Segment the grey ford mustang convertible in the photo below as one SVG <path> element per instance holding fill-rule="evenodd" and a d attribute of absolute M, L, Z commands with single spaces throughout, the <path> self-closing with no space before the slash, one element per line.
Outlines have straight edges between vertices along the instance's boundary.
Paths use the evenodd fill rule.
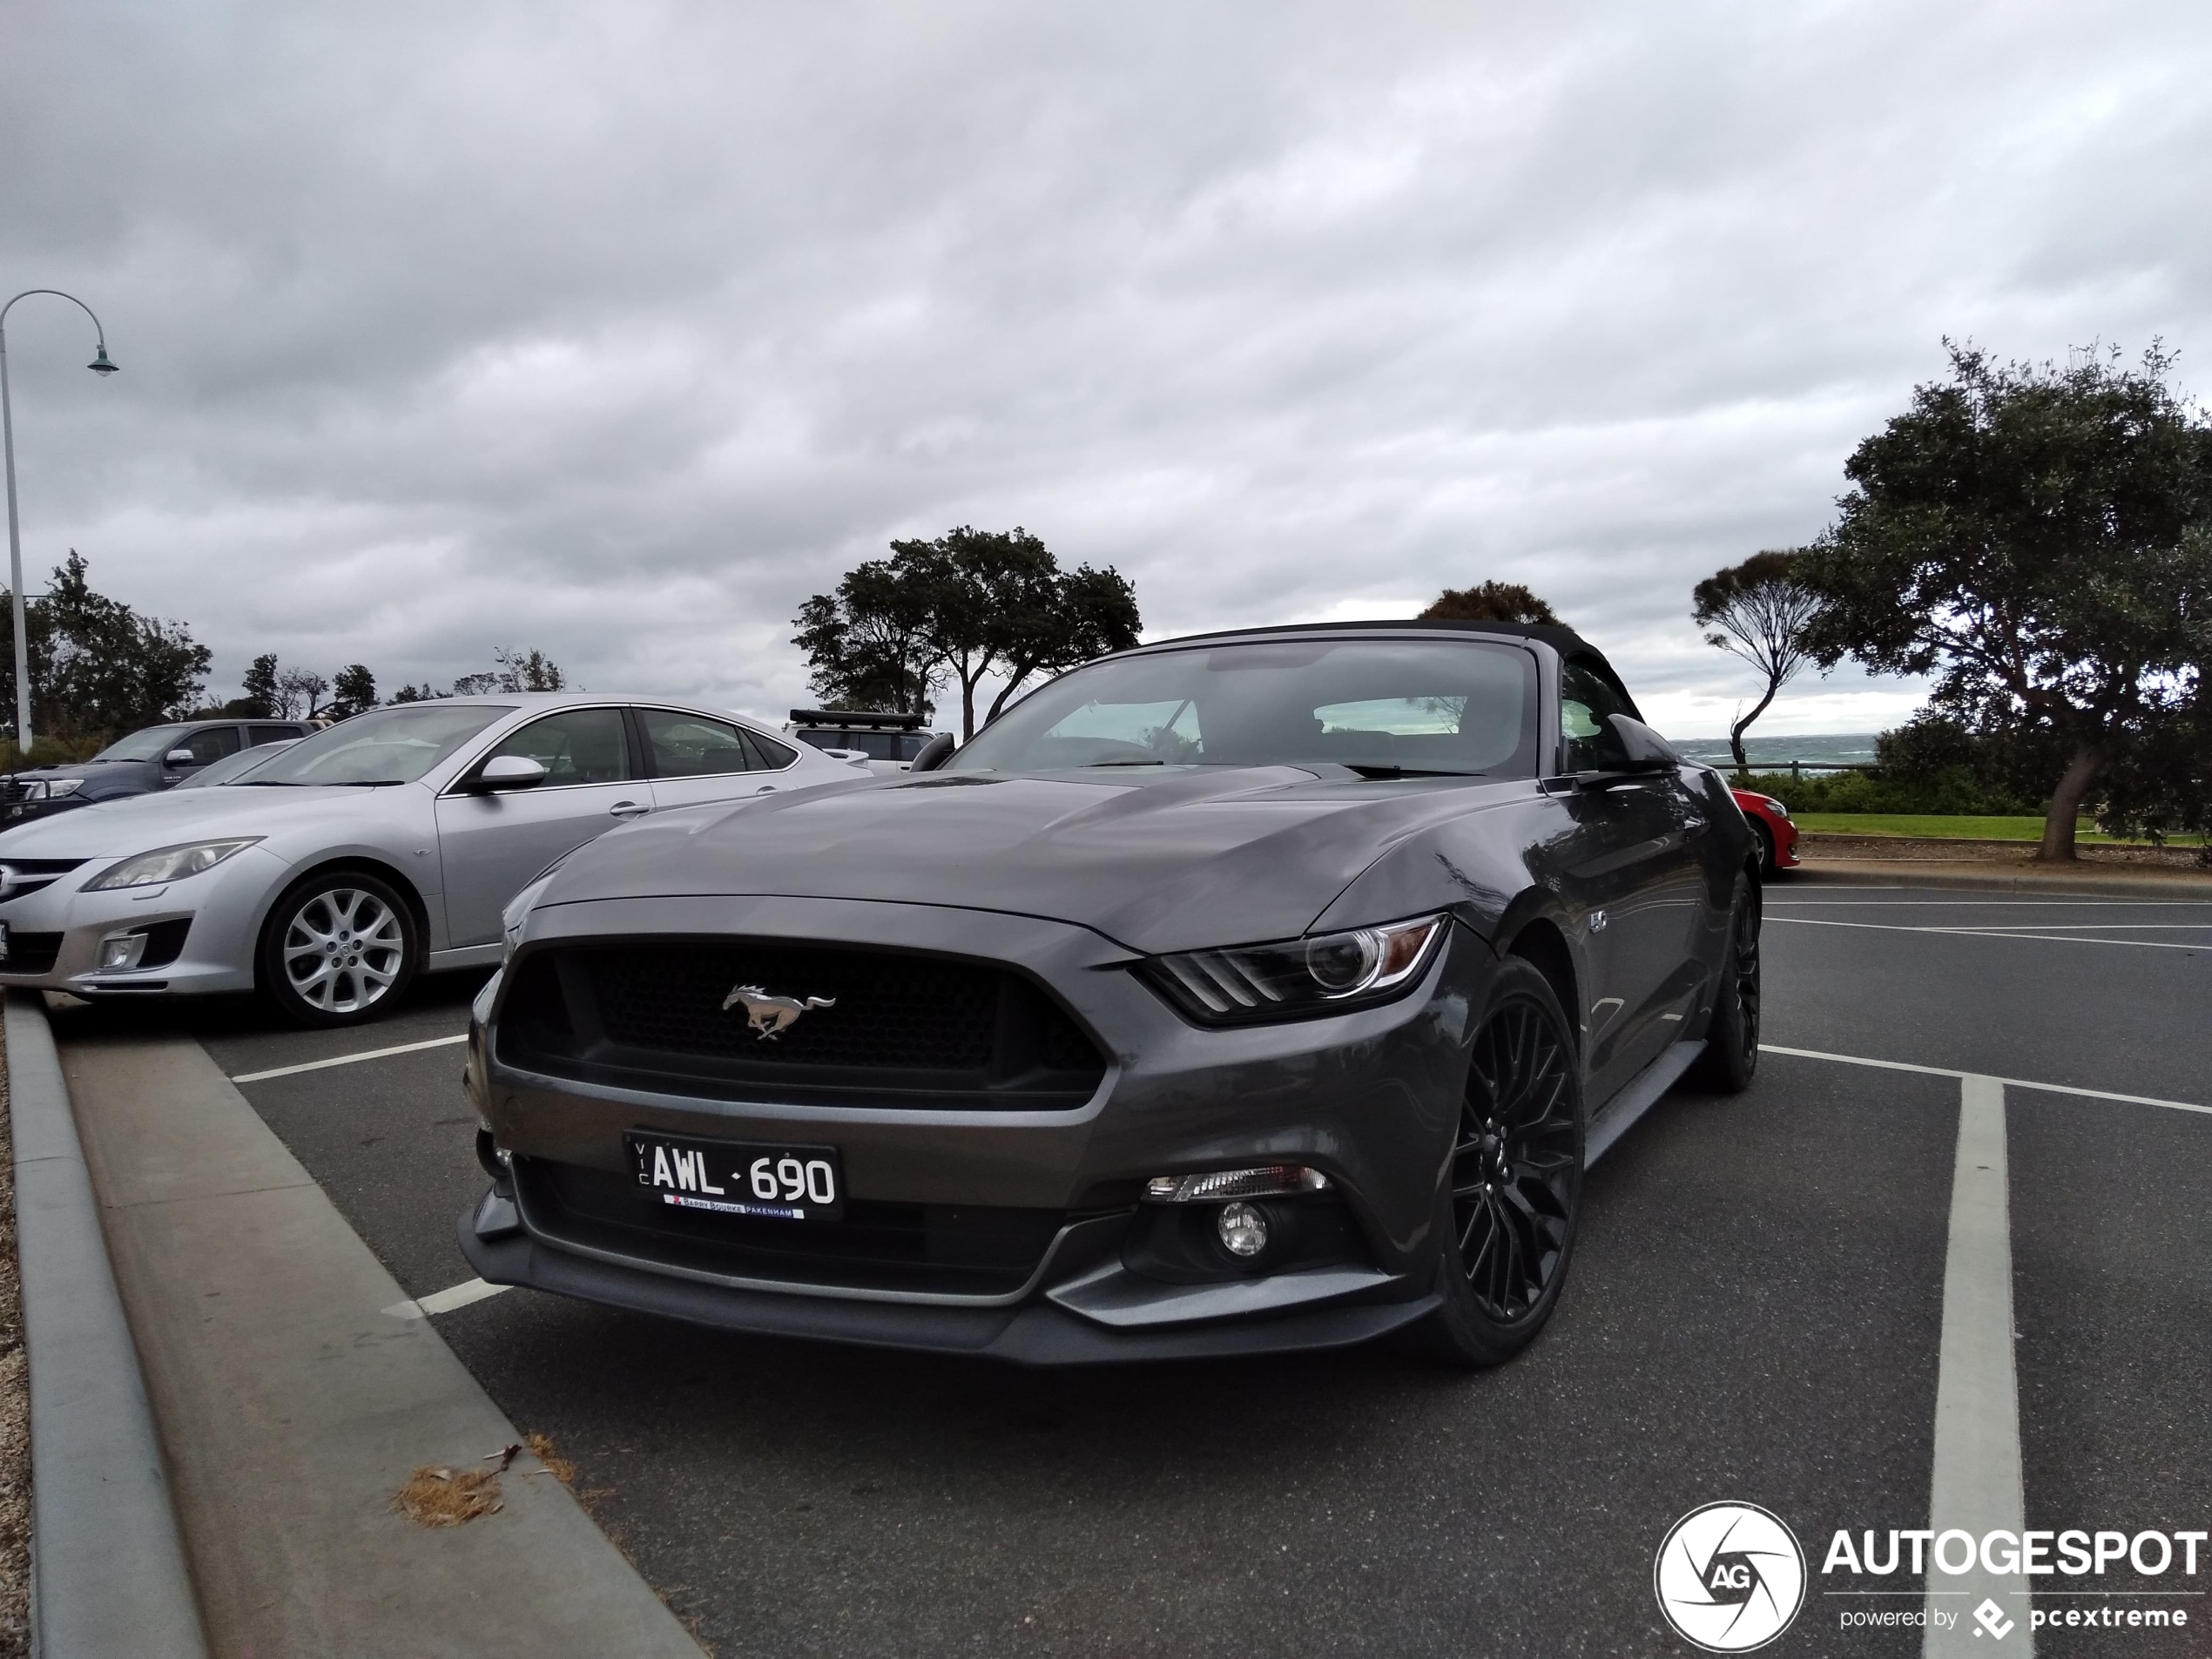
<path fill-rule="evenodd" d="M 509 907 L 506 961 L 476 1004 L 468 1071 L 492 1188 L 460 1221 L 461 1246 L 482 1277 L 732 1329 L 1056 1363 L 1331 1347 L 1403 1331 L 1461 1363 L 1498 1363 L 1530 1341 L 1555 1306 L 1575 1247 L 1585 1169 L 1683 1072 L 1722 1091 L 1745 1087 L 1757 1058 L 1759 888 L 1755 840 L 1718 775 L 1681 760 L 1647 725 L 1603 658 L 1563 628 L 1396 623 L 1264 630 L 1171 641 L 1102 658 L 1033 692 L 936 769 L 652 817 L 578 849 Z"/>

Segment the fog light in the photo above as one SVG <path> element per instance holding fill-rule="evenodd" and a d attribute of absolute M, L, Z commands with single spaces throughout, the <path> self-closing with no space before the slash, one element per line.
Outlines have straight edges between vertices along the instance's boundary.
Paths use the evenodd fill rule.
<path fill-rule="evenodd" d="M 1220 1211 L 1216 1223 L 1220 1243 L 1233 1255 L 1246 1259 L 1256 1258 L 1267 1248 L 1268 1227 L 1264 1212 L 1253 1204 L 1240 1202 L 1227 1204 Z"/>
<path fill-rule="evenodd" d="M 108 935 L 102 941 L 98 967 L 101 971 L 127 970 L 138 966 L 148 941 L 148 935 L 144 933 L 125 933 Z"/>

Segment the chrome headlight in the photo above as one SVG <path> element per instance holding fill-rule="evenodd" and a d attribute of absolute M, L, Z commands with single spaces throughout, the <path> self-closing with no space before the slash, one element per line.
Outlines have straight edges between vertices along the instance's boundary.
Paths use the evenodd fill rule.
<path fill-rule="evenodd" d="M 1142 963 L 1143 974 L 1185 1015 L 1200 1023 L 1214 1025 L 1269 1022 L 1331 1015 L 1389 1001 L 1416 984 L 1447 930 L 1447 917 L 1439 915 L 1272 944 L 1163 954 Z"/>
<path fill-rule="evenodd" d="M 1777 816 L 1785 819 L 1789 819 L 1789 811 L 1785 805 L 1779 800 L 1770 798 L 1763 798 L 1765 806 Z"/>
<path fill-rule="evenodd" d="M 44 792 L 47 799 L 59 799 L 75 794 L 82 789 L 85 781 L 82 779 L 63 779 L 51 780 L 46 783 Z"/>
<path fill-rule="evenodd" d="M 257 836 L 181 845 L 156 850 L 120 862 L 85 885 L 87 892 L 162 884 L 202 873 L 264 839 Z"/>

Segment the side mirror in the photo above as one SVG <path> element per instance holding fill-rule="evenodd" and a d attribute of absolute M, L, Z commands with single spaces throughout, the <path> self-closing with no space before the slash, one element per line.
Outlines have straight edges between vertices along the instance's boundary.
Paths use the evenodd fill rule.
<path fill-rule="evenodd" d="M 1660 772 L 1684 764 L 1683 758 L 1653 728 L 1629 716 L 1616 713 L 1608 716 L 1608 722 L 1621 743 L 1626 761 L 1623 770 L 1642 772 Z"/>
<path fill-rule="evenodd" d="M 532 788 L 542 783 L 548 775 L 546 768 L 540 763 L 525 756 L 503 755 L 495 757 L 484 764 L 477 774 L 476 786 L 485 792 L 504 792 Z"/>
<path fill-rule="evenodd" d="M 179 748 L 168 752 L 164 759 L 164 765 L 170 766 L 190 766 L 197 764 L 197 757 L 190 748 Z"/>
<path fill-rule="evenodd" d="M 930 772 L 941 767 L 954 751 L 955 740 L 950 732 L 934 734 L 910 763 L 909 771 L 915 773 Z"/>

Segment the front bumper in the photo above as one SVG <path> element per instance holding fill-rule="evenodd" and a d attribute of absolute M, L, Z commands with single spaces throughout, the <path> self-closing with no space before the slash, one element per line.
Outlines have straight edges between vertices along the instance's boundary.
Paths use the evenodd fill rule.
<path fill-rule="evenodd" d="M 1457 928 L 1420 986 L 1391 1005 L 1330 1018 L 1225 1030 L 1193 1028 L 1125 969 L 1130 954 L 1084 929 L 1032 919 L 834 901 L 720 900 L 556 907 L 533 914 L 530 938 L 744 937 L 954 954 L 1011 967 L 1050 987 L 1109 1056 L 1105 1078 L 1082 1107 L 1060 1111 L 894 1109 L 655 1095 L 533 1074 L 500 1063 L 481 1021 L 472 1034 L 469 1089 L 504 1160 L 495 1190 L 460 1220 L 461 1248 L 481 1276 L 725 1328 L 1054 1364 L 1325 1348 L 1363 1341 L 1422 1318 L 1436 1306 L 1438 1187 L 1457 1120 L 1469 1037 L 1496 961 L 1484 942 Z M 988 1213 L 1045 1218 L 1057 1228 L 1028 1271 L 991 1286 L 850 1276 L 815 1260 L 786 1272 L 765 1257 L 606 1224 L 606 1212 L 568 1207 L 568 1190 L 613 1190 L 632 1179 L 622 1136 L 630 1129 L 759 1142 L 836 1144 L 852 1201 L 935 1217 Z M 1329 1237 L 1345 1244 L 1249 1273 L 1229 1266 L 1162 1271 L 1149 1231 L 1158 1213 L 1136 1198 L 1152 1175 L 1287 1162 L 1319 1169 L 1331 1181 Z M 480 1006 L 496 1031 L 496 1001 Z"/>
<path fill-rule="evenodd" d="M 86 892 L 82 885 L 117 862 L 111 857 L 95 857 L 44 887 L 0 903 L 0 921 L 8 925 L 11 961 L 0 963 L 0 987 L 59 990 L 90 1000 L 136 996 L 233 993 L 253 989 L 253 948 L 261 913 L 285 871 L 280 860 L 251 846 L 206 873 L 157 887 Z M 110 936 L 177 921 L 189 921 L 180 954 L 165 963 L 118 972 L 99 968 L 102 941 Z M 28 961 L 17 941 L 38 941 Z"/>

